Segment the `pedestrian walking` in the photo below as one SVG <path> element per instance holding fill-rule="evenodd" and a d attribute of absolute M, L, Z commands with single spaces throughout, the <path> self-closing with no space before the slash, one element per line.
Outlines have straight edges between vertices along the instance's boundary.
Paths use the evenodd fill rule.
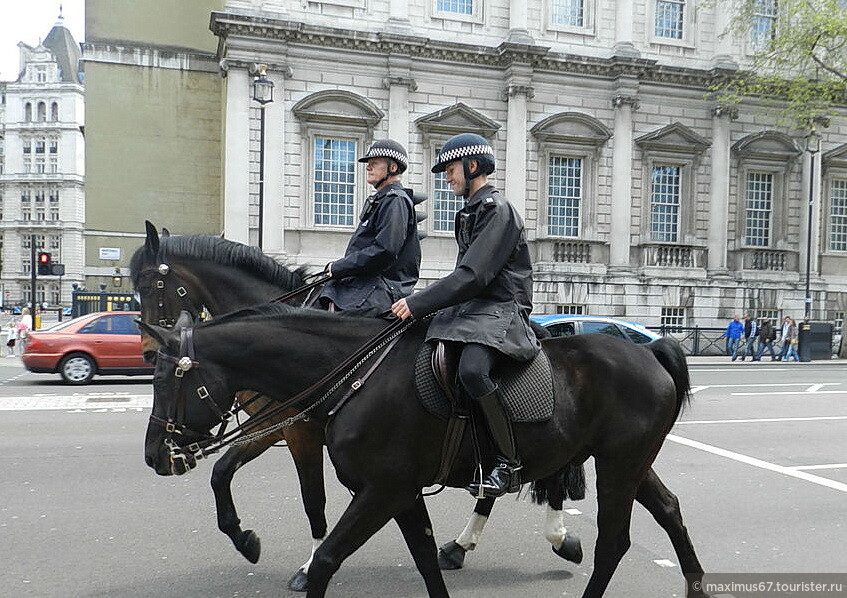
<path fill-rule="evenodd" d="M 780 339 L 780 352 L 777 358 L 777 362 L 785 359 L 787 353 L 790 347 L 790 344 L 788 336 L 788 330 L 789 332 L 791 318 L 788 316 L 784 316 L 782 320 Z"/>
<path fill-rule="evenodd" d="M 764 318 L 759 329 L 759 346 L 757 356 L 752 360 L 757 361 L 761 360 L 762 355 L 766 349 L 770 351 L 771 361 L 777 360 L 773 345 L 776 333 L 768 318 Z"/>
<path fill-rule="evenodd" d="M 731 355 L 733 361 L 737 360 L 740 341 L 744 331 L 744 325 L 740 322 L 740 318 L 737 314 L 729 323 L 722 338 L 727 338 L 727 355 Z"/>
<path fill-rule="evenodd" d="M 743 361 L 748 354 L 753 360 L 756 354 L 755 349 L 755 343 L 758 332 L 758 326 L 756 321 L 749 313 L 744 315 L 744 337 L 745 345 L 741 355 L 741 361 Z"/>
<path fill-rule="evenodd" d="M 787 341 L 788 349 L 784 360 L 788 362 L 793 354 L 795 362 L 799 361 L 799 355 L 797 351 L 798 343 L 798 328 L 795 321 L 789 317 L 789 327 L 787 333 Z"/>
<path fill-rule="evenodd" d="M 7 357 L 15 357 L 15 346 L 17 339 L 17 332 L 16 323 L 12 320 L 10 320 L 7 326 L 7 339 L 6 343 L 7 351 Z"/>

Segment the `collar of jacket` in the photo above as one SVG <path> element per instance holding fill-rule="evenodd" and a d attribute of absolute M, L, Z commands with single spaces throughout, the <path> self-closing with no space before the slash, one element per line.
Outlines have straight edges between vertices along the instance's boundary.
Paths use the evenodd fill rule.
<path fill-rule="evenodd" d="M 377 200 L 381 198 L 387 194 L 390 190 L 395 189 L 403 191 L 402 183 L 398 182 L 392 182 L 385 185 L 379 189 L 371 196 L 373 200 Z"/>
<path fill-rule="evenodd" d="M 472 207 L 479 203 L 485 198 L 490 196 L 494 190 L 495 190 L 491 184 L 486 184 L 476 191 L 467 201 L 464 207 Z"/>

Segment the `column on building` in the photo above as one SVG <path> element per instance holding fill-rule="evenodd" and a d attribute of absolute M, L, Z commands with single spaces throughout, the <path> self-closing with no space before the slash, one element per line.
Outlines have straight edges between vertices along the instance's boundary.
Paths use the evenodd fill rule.
<path fill-rule="evenodd" d="M 505 189 L 506 198 L 512 203 L 522 217 L 526 218 L 526 190 L 527 180 L 525 167 L 527 159 L 527 100 L 534 96 L 534 91 L 530 84 L 531 76 L 531 69 L 527 67 L 516 68 L 510 67 L 507 79 L 508 83 L 505 91 L 508 103 L 507 118 L 507 139 L 506 150 Z"/>
<path fill-rule="evenodd" d="M 714 4 L 713 9 L 715 12 L 715 26 L 714 31 L 716 52 L 712 59 L 712 64 L 714 67 L 734 69 L 739 68 L 731 54 L 732 49 L 734 45 L 733 36 L 729 34 L 729 29 L 734 8 L 731 0 L 723 2 Z M 723 38 L 720 36 L 726 34 Z"/>
<path fill-rule="evenodd" d="M 511 43 L 533 44 L 534 41 L 529 32 L 528 28 L 527 5 L 527 0 L 512 0 L 509 4 L 509 22 L 510 28 L 508 40 Z"/>
<path fill-rule="evenodd" d="M 276 257 L 284 253 L 284 225 L 285 129 L 285 118 L 284 87 L 286 78 L 291 76 L 290 68 L 283 66 L 269 65 L 267 75 L 274 85 L 274 101 L 265 106 L 265 136 L 263 208 L 263 226 L 262 237 L 263 252 Z"/>
<path fill-rule="evenodd" d="M 638 58 L 640 55 L 633 42 L 634 38 L 633 27 L 634 0 L 617 0 L 615 3 L 615 44 L 613 50 L 613 55 L 616 56 Z"/>
<path fill-rule="evenodd" d="M 820 151 L 813 153 L 806 151 L 803 157 L 803 163 L 802 186 L 800 196 L 803 200 L 803 205 L 801 221 L 802 222 L 800 238 L 800 259 L 799 268 L 802 278 L 805 279 L 806 273 L 807 255 L 811 255 L 809 271 L 812 279 L 819 275 L 819 262 L 818 257 L 820 241 L 822 205 L 821 198 L 821 172 L 822 168 Z M 809 236 L 809 201 L 812 201 L 811 218 L 811 243 L 808 242 Z M 813 310 L 822 307 L 812 305 Z M 815 173 L 812 177 L 812 165 Z M 810 246 L 810 253 L 806 248 Z"/>
<path fill-rule="evenodd" d="M 725 273 L 727 268 L 727 255 L 730 179 L 730 122 L 737 114 L 737 109 L 718 106 L 712 110 L 713 137 L 711 148 L 711 174 L 710 185 L 711 189 L 709 217 L 708 248 L 708 269 L 711 274 Z"/>
<path fill-rule="evenodd" d="M 613 146 L 612 167 L 610 241 L 610 267 L 628 267 L 630 263 L 630 234 L 632 203 L 633 120 L 633 111 L 638 108 L 638 101 L 635 96 L 621 93 L 615 96 L 612 101 L 615 110 L 614 129 L 612 140 Z"/>
<path fill-rule="evenodd" d="M 409 112 L 409 92 L 417 90 L 417 86 L 411 75 L 411 61 L 409 56 L 403 56 L 391 55 L 389 59 L 389 74 L 383 81 L 383 85 L 389 90 L 388 137 L 400 143 L 409 151 L 409 129 L 410 125 Z"/>
<path fill-rule="evenodd" d="M 249 243 L 249 113 L 251 98 L 250 79 L 246 67 L 228 69 L 226 84 L 225 132 L 224 187 L 224 235 L 227 239 L 244 243 Z"/>

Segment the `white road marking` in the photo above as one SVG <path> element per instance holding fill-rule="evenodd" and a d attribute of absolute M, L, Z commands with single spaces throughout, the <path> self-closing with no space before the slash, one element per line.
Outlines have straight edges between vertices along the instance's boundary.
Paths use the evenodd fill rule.
<path fill-rule="evenodd" d="M 750 387 L 764 387 L 768 388 L 777 387 L 785 387 L 796 386 L 813 388 L 816 387 L 821 388 L 825 386 L 839 386 L 843 383 L 823 383 L 800 382 L 796 383 L 743 383 L 731 384 L 709 385 L 695 387 L 698 391 L 700 390 L 714 388 L 727 388 Z"/>
<path fill-rule="evenodd" d="M 847 484 L 831 480 L 801 471 L 771 463 L 745 455 L 710 445 L 671 434 L 665 437 L 671 441 L 756 467 L 777 473 L 796 478 L 839 491 L 847 493 Z"/>
<path fill-rule="evenodd" d="M 661 567 L 669 568 L 676 567 L 675 563 L 667 559 L 658 559 L 653 561 L 656 564 Z"/>
<path fill-rule="evenodd" d="M 797 466 L 793 466 L 788 469 L 801 470 L 813 470 L 836 469 L 847 468 L 847 463 L 841 463 L 837 464 L 823 464 L 819 465 Z"/>
<path fill-rule="evenodd" d="M 817 421 L 840 420 L 847 420 L 847 415 L 845 416 L 821 416 L 799 417 L 767 418 L 743 419 L 704 420 L 695 420 L 679 421 L 674 425 L 709 424 L 740 423 L 757 423 L 780 422 L 803 421 Z"/>
<path fill-rule="evenodd" d="M 98 411 L 119 409 L 123 410 L 132 409 L 152 408 L 152 392 L 148 394 L 131 394 L 123 392 L 119 394 L 97 393 L 93 396 L 83 394 L 65 395 L 0 397 L 0 411 L 56 410 L 78 411 L 83 410 L 98 410 Z"/>
<path fill-rule="evenodd" d="M 838 394 L 847 394 L 847 389 L 843 390 L 828 390 L 813 392 L 807 390 L 787 391 L 765 392 L 743 392 L 729 393 L 733 396 L 764 396 L 787 395 L 815 395 Z"/>
<path fill-rule="evenodd" d="M 573 508 L 567 508 L 569 509 L 564 509 L 564 512 L 570 515 L 575 515 L 573 516 L 581 515 L 582 513 L 579 509 Z"/>

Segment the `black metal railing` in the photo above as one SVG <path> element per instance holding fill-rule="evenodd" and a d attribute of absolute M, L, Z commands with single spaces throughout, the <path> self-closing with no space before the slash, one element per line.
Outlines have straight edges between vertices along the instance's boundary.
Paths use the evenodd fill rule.
<path fill-rule="evenodd" d="M 727 355 L 727 339 L 723 337 L 726 328 L 718 327 L 699 327 L 662 326 L 647 328 L 663 336 L 671 336 L 679 342 L 687 356 L 722 356 Z M 838 355 L 841 347 L 842 337 L 842 331 L 837 329 L 832 335 L 832 355 Z M 739 354 L 744 348 L 742 339 L 742 345 L 739 349 Z M 775 343 L 775 350 L 779 351 L 780 347 Z"/>

